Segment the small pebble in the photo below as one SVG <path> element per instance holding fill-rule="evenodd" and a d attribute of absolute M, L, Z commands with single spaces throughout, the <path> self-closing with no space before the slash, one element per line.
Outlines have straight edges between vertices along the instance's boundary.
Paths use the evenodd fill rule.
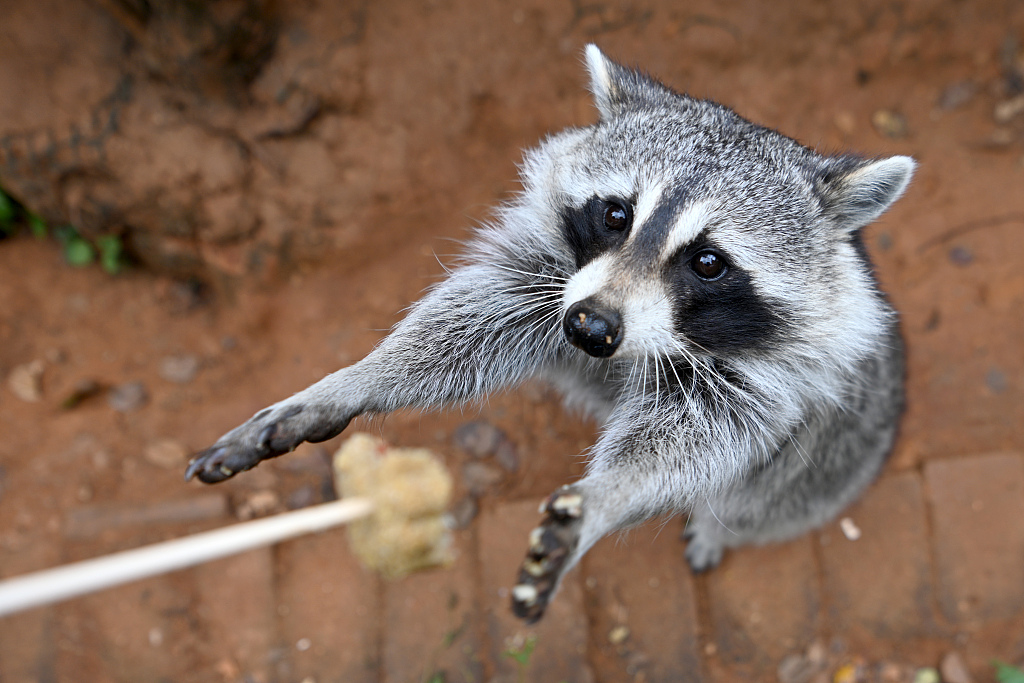
<path fill-rule="evenodd" d="M 992 131 L 990 135 L 981 141 L 981 147 L 985 149 L 996 150 L 1001 150 L 1008 147 L 1015 142 L 1015 138 L 1014 133 L 1010 130 L 1003 127 L 999 127 Z"/>
<path fill-rule="evenodd" d="M 966 247 L 960 246 L 956 246 L 949 250 L 949 257 L 952 262 L 957 265 L 964 266 L 969 265 L 973 260 L 973 253 Z"/>
<path fill-rule="evenodd" d="M 314 487 L 310 484 L 306 484 L 288 495 L 286 503 L 288 509 L 292 510 L 305 508 L 315 503 L 316 495 Z"/>
<path fill-rule="evenodd" d="M 900 113 L 890 110 L 883 109 L 875 112 L 872 116 L 871 122 L 875 128 L 880 134 L 893 139 L 897 139 L 906 137 L 909 131 L 908 123 L 905 117 Z"/>
<path fill-rule="evenodd" d="M 228 657 L 217 662 L 214 666 L 214 668 L 224 681 L 233 681 L 238 679 L 240 673 L 236 664 Z"/>
<path fill-rule="evenodd" d="M 630 631 L 628 627 L 623 625 L 619 625 L 611 629 L 608 635 L 608 641 L 614 645 L 618 645 L 626 641 L 630 635 Z"/>
<path fill-rule="evenodd" d="M 826 662 L 828 652 L 824 643 L 819 640 L 815 640 L 808 648 L 806 654 L 806 658 L 815 664 L 822 665 Z"/>
<path fill-rule="evenodd" d="M 1005 392 L 1008 387 L 1008 383 L 1006 375 L 1003 371 L 998 368 L 991 368 L 986 374 L 986 384 L 993 393 L 1000 394 Z"/>
<path fill-rule="evenodd" d="M 49 348 L 45 354 L 45 357 L 48 362 L 55 365 L 62 364 L 67 361 L 67 355 L 61 348 Z"/>
<path fill-rule="evenodd" d="M 503 440 L 498 446 L 494 454 L 495 460 L 502 469 L 509 473 L 514 473 L 518 471 L 520 462 L 518 452 L 515 446 L 511 441 Z"/>
<path fill-rule="evenodd" d="M 309 638 L 300 638 L 296 643 L 296 649 L 301 652 L 308 651 L 311 647 L 311 642 Z"/>
<path fill-rule="evenodd" d="M 499 445 L 507 439 L 500 429 L 485 421 L 473 421 L 459 426 L 453 435 L 453 440 L 456 446 L 475 458 L 485 458 L 494 455 Z"/>
<path fill-rule="evenodd" d="M 479 512 L 479 507 L 476 500 L 473 496 L 466 496 L 454 504 L 449 513 L 449 517 L 451 524 L 451 528 L 458 530 L 468 528 Z"/>
<path fill-rule="evenodd" d="M 852 112 L 846 111 L 839 111 L 834 117 L 833 121 L 837 128 L 845 135 L 850 135 L 856 130 L 856 119 Z"/>
<path fill-rule="evenodd" d="M 167 292 L 167 299 L 172 313 L 180 315 L 193 311 L 206 303 L 207 299 L 207 288 L 197 280 L 190 280 L 186 281 L 177 281 L 170 285 Z"/>
<path fill-rule="evenodd" d="M 172 439 L 162 439 L 147 444 L 143 450 L 143 458 L 149 463 L 165 469 L 174 469 L 183 467 L 188 461 L 190 452 L 187 446 L 180 442 Z"/>
<path fill-rule="evenodd" d="M 944 110 L 952 110 L 963 106 L 969 102 L 974 97 L 978 90 L 978 86 L 973 81 L 967 80 L 950 84 L 943 90 L 938 99 L 937 104 L 938 108 Z"/>
<path fill-rule="evenodd" d="M 780 683 L 807 683 L 818 673 L 824 668 L 822 662 L 815 662 L 804 656 L 797 654 L 791 654 L 783 659 L 780 663 L 777 669 L 777 676 Z"/>
<path fill-rule="evenodd" d="M 67 411 L 76 407 L 84 401 L 100 393 L 103 388 L 95 379 L 85 378 L 77 381 L 69 394 L 61 402 L 61 407 Z"/>
<path fill-rule="evenodd" d="M 840 520 L 840 528 L 846 538 L 851 541 L 856 541 L 861 537 L 862 533 L 860 529 L 852 519 L 848 517 L 845 517 Z"/>
<path fill-rule="evenodd" d="M 503 479 L 503 474 L 501 470 L 493 466 L 479 462 L 468 462 L 463 465 L 462 470 L 462 476 L 466 487 L 472 495 L 479 496 L 486 492 L 488 489 L 497 484 Z"/>
<path fill-rule="evenodd" d="M 236 515 L 239 519 L 243 521 L 266 516 L 279 512 L 282 508 L 279 496 L 275 491 L 269 490 L 262 490 L 251 493 L 237 506 Z"/>
<path fill-rule="evenodd" d="M 1008 123 L 1022 113 L 1024 113 L 1024 93 L 1011 99 L 1000 102 L 994 108 L 993 116 L 996 122 L 1002 124 Z"/>
<path fill-rule="evenodd" d="M 851 662 L 840 667 L 834 674 L 832 679 L 834 683 L 860 683 L 863 679 L 863 667 L 856 662 Z"/>
<path fill-rule="evenodd" d="M 45 366 L 41 358 L 14 367 L 8 377 L 7 383 L 8 387 L 15 396 L 25 402 L 39 402 L 42 398 L 42 379 Z"/>
<path fill-rule="evenodd" d="M 148 401 L 148 393 L 144 385 L 141 381 L 133 381 L 116 386 L 110 389 L 107 396 L 109 406 L 119 412 L 126 413 L 134 411 L 146 405 Z"/>
<path fill-rule="evenodd" d="M 192 381 L 195 377 L 198 371 L 200 364 L 199 360 L 195 355 L 187 354 L 164 357 L 160 363 L 159 373 L 163 379 L 180 384 L 186 384 Z"/>
<path fill-rule="evenodd" d="M 156 647 L 160 646 L 164 640 L 163 632 L 158 628 L 151 628 L 148 634 L 148 639 L 151 646 Z"/>
<path fill-rule="evenodd" d="M 949 651 L 943 658 L 940 665 L 941 678 L 943 683 L 974 683 L 966 664 L 961 656 L 955 651 Z"/>
<path fill-rule="evenodd" d="M 883 662 L 878 667 L 878 677 L 882 683 L 903 683 L 911 679 L 911 675 L 907 672 L 905 667 L 893 662 Z"/>

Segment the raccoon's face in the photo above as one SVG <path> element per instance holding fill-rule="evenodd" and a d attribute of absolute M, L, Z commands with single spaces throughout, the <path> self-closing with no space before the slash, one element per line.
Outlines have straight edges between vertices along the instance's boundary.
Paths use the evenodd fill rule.
<path fill-rule="evenodd" d="M 637 358 L 652 354 L 726 357 L 742 354 L 770 354 L 780 349 L 832 339 L 840 345 L 883 326 L 886 309 L 879 299 L 856 232 L 897 198 L 908 182 L 914 163 L 903 156 L 878 162 L 822 157 L 777 133 L 751 124 L 720 105 L 688 99 L 645 77 L 608 61 L 595 47 L 586 52 L 602 121 L 594 126 L 551 139 L 542 150 L 548 196 L 559 238 L 575 267 L 562 296 L 562 330 L 570 343 L 591 356 Z"/>
<path fill-rule="evenodd" d="M 800 225 L 792 214 L 809 214 L 808 198 L 779 182 L 765 183 L 767 168 L 760 173 L 760 193 L 771 196 L 759 205 L 741 183 L 713 164 L 693 164 L 673 153 L 654 162 L 649 151 L 645 169 L 638 168 L 610 145 L 602 144 L 608 133 L 599 127 L 584 145 L 590 158 L 576 170 L 559 217 L 560 228 L 576 269 L 566 287 L 563 299 L 563 330 L 570 343 L 594 357 L 637 357 L 653 353 L 674 355 L 672 351 L 706 352 L 715 356 L 767 347 L 779 342 L 795 323 L 789 297 L 772 294 L 782 281 L 793 280 L 783 270 L 800 267 Z M 665 130 L 646 128 L 645 133 L 669 135 L 692 134 L 688 129 L 666 124 Z M 598 169 L 607 164 L 619 169 L 617 187 Z M 780 200 L 789 206 L 781 215 L 774 203 Z M 777 233 L 790 232 L 789 245 Z M 749 226 L 749 220 L 760 220 L 761 226 Z M 621 123 L 615 133 L 624 133 Z M 758 235 L 758 230 L 776 234 Z"/>

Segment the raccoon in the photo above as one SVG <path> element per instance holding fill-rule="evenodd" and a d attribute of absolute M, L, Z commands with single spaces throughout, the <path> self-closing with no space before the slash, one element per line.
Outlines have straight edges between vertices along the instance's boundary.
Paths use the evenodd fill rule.
<path fill-rule="evenodd" d="M 903 404 L 903 351 L 896 314 L 877 285 L 860 233 L 905 191 L 916 164 L 906 156 L 869 160 L 851 155 L 823 156 L 772 130 L 753 124 L 722 105 L 680 94 L 643 73 L 620 65 L 589 44 L 584 56 L 599 117 L 595 124 L 554 134 L 524 154 L 520 190 L 470 240 L 460 263 L 422 298 L 367 358 L 258 413 L 191 460 L 185 476 L 217 483 L 306 442 L 319 442 L 335 436 L 357 415 L 464 403 L 533 378 L 547 381 L 603 425 L 582 478 L 545 499 L 512 595 L 512 610 L 530 623 L 541 618 L 565 572 L 601 537 L 653 517 L 688 513 L 686 558 L 695 572 L 717 566 L 726 548 L 788 539 L 832 519 L 874 479 L 892 446 Z"/>

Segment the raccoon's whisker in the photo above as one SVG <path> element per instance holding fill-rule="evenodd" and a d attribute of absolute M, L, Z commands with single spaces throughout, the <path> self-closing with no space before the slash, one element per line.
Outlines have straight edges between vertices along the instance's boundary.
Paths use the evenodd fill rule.
<path fill-rule="evenodd" d="M 527 329 L 527 334 L 532 335 L 546 326 L 550 321 L 559 319 L 561 312 L 560 306 L 551 309 L 548 313 L 540 317 L 531 324 Z M 557 335 L 560 330 L 560 325 L 553 325 L 547 327 L 541 339 L 542 343 L 550 345 L 557 345 L 558 337 Z"/>
<path fill-rule="evenodd" d="M 672 339 L 672 343 L 675 349 L 683 355 L 703 384 L 709 388 L 722 403 L 726 402 L 727 398 L 723 393 L 717 381 L 717 377 L 705 366 L 703 361 L 695 356 L 681 343 L 677 339 Z"/>
<path fill-rule="evenodd" d="M 641 391 L 641 402 L 644 403 L 646 399 L 646 392 L 648 381 L 647 373 L 648 371 L 648 354 L 645 346 L 644 351 Z"/>
<path fill-rule="evenodd" d="M 539 307 L 550 307 L 560 309 L 560 304 L 561 294 L 557 295 L 544 295 L 525 297 L 513 307 L 512 311 L 505 310 L 496 312 L 497 315 L 505 315 L 511 312 L 522 310 L 533 310 Z"/>
<path fill-rule="evenodd" d="M 542 340 L 547 343 L 556 342 L 558 338 L 557 334 L 560 330 L 560 325 L 549 325 L 550 322 L 559 318 L 560 310 L 556 309 L 535 321 L 529 328 L 529 332 L 532 334 L 536 331 L 544 329 Z"/>
<path fill-rule="evenodd" d="M 662 395 L 660 388 L 660 380 L 663 370 L 659 353 L 653 352 L 655 385 L 655 409 L 657 410 L 660 406 Z M 666 376 L 666 385 L 668 384 Z"/>
<path fill-rule="evenodd" d="M 536 293 L 556 293 L 561 294 L 564 290 L 564 286 L 560 283 L 540 283 L 538 284 L 526 284 L 510 287 L 503 290 L 499 293 L 505 294 L 509 294 L 525 290 L 531 290 Z"/>
<path fill-rule="evenodd" d="M 639 383 L 634 381 L 634 375 L 639 375 L 638 371 L 639 357 L 633 359 L 633 360 L 629 375 L 626 383 L 630 390 L 630 394 L 635 396 L 639 387 Z"/>
<path fill-rule="evenodd" d="M 541 279 L 554 280 L 565 282 L 569 282 L 570 278 L 562 277 L 546 273 L 533 273 L 521 270 L 499 263 L 494 263 L 493 266 L 502 270 L 515 273 L 529 277 L 533 277 Z"/>
<path fill-rule="evenodd" d="M 431 252 L 435 259 L 448 276 L 452 275 L 452 270 L 442 262 L 436 252 L 432 248 Z"/>
<path fill-rule="evenodd" d="M 504 320 L 511 322 L 525 318 L 536 312 L 544 309 L 550 307 L 557 312 L 561 308 L 556 308 L 552 306 L 554 302 L 543 297 L 538 297 L 534 298 L 525 298 L 521 304 L 510 309 L 502 308 L 491 312 L 478 321 L 482 323 L 488 323 L 498 320 Z"/>
<path fill-rule="evenodd" d="M 680 389 L 680 391 L 685 391 L 685 387 L 675 368 L 675 364 L 671 362 L 669 358 L 667 363 L 666 363 L 671 370 L 676 379 Z M 668 383 L 668 379 L 666 375 L 666 380 Z"/>
<path fill-rule="evenodd" d="M 653 357 L 655 368 L 654 367 L 655 389 L 655 404 L 656 410 L 660 402 L 660 378 L 661 368 L 658 354 L 654 354 Z"/>
<path fill-rule="evenodd" d="M 713 509 L 709 497 L 706 501 L 707 506 L 713 517 L 718 521 L 721 526 L 734 535 L 738 536 L 738 534 L 723 523 Z"/>
<path fill-rule="evenodd" d="M 816 469 L 817 465 L 809 457 L 797 438 L 792 438 L 791 441 L 798 455 L 806 466 L 810 469 Z"/>
<path fill-rule="evenodd" d="M 709 357 L 713 357 L 713 354 L 709 350 L 693 340 L 689 337 L 685 337 L 686 341 L 699 349 L 705 353 Z"/>

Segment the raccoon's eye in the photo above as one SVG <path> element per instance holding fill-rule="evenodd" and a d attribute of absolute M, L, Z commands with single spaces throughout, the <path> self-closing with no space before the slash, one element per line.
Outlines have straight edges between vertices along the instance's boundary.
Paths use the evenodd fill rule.
<path fill-rule="evenodd" d="M 603 219 L 605 228 L 612 231 L 617 232 L 623 231 L 629 227 L 629 215 L 626 209 L 619 204 L 610 201 L 605 207 Z"/>
<path fill-rule="evenodd" d="M 723 276 L 727 269 L 724 259 L 716 253 L 712 251 L 704 250 L 695 255 L 690 264 L 695 273 L 704 280 L 715 280 Z"/>

